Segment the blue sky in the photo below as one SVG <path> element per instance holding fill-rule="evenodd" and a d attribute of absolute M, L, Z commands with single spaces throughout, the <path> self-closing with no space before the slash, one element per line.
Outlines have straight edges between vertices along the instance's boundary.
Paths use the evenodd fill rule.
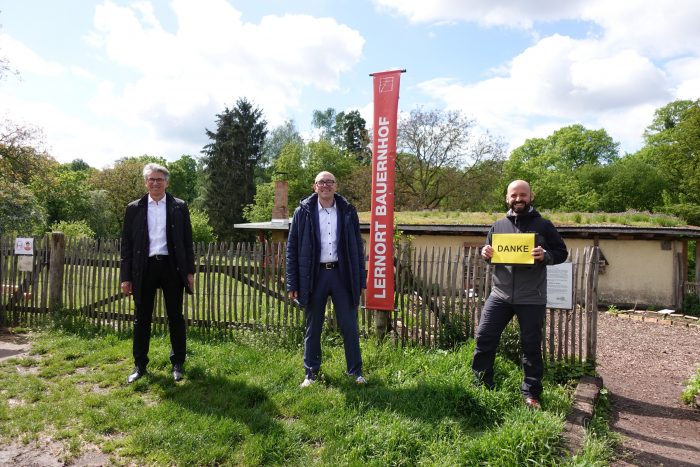
<path fill-rule="evenodd" d="M 215 128 L 215 116 L 244 96 L 262 109 L 271 129 L 291 118 L 303 134 L 309 135 L 312 112 L 317 109 L 360 110 L 367 121 L 372 122 L 371 72 L 404 67 L 399 108 L 402 114 L 416 108 L 460 110 L 512 149 L 532 137 L 546 137 L 561 126 L 580 123 L 591 129 L 605 128 L 625 153 L 636 151 L 642 144 L 642 133 L 656 109 L 675 99 L 700 98 L 700 3 L 695 0 L 567 0 L 520 0 L 197 0 L 109 1 L 85 0 L 22 0 L 0 5 L 0 53 L 17 72 L 0 81 L 0 120 L 40 128 L 47 151 L 62 163 L 79 158 L 100 169 L 120 158 L 150 153 L 173 161 L 183 154 L 197 155 L 208 141 L 204 130 Z"/>

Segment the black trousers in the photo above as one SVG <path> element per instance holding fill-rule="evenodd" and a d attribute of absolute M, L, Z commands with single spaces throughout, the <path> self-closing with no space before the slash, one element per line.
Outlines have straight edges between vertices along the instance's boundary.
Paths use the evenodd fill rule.
<path fill-rule="evenodd" d="M 159 256 L 160 260 L 155 257 L 149 258 L 142 285 L 140 301 L 136 305 L 134 325 L 133 354 L 135 365 L 145 369 L 149 361 L 148 355 L 150 343 L 152 317 L 155 297 L 158 288 L 162 289 L 168 319 L 169 333 L 171 345 L 170 360 L 172 364 L 183 364 L 185 360 L 186 348 L 186 329 L 182 310 L 183 302 L 184 285 L 181 280 L 174 265 L 172 265 L 167 256 Z"/>
<path fill-rule="evenodd" d="M 524 372 L 524 379 L 520 389 L 524 396 L 539 398 L 542 391 L 542 379 L 544 368 L 541 349 L 542 335 L 542 330 L 545 318 L 545 305 L 524 305 L 512 304 L 490 295 L 484 306 L 476 335 L 476 345 L 473 359 L 472 368 L 475 374 L 486 385 L 492 388 L 494 372 L 493 368 L 497 348 L 503 331 L 514 315 L 517 315 L 520 327 L 520 332 L 522 351 L 522 364 Z"/>

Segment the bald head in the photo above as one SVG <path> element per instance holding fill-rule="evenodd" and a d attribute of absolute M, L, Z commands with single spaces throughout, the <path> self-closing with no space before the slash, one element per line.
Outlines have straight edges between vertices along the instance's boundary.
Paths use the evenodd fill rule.
<path fill-rule="evenodd" d="M 509 208 L 517 215 L 528 212 L 531 204 L 534 199 L 534 195 L 531 190 L 530 184 L 523 180 L 515 180 L 508 185 L 506 197 L 506 202 Z"/>

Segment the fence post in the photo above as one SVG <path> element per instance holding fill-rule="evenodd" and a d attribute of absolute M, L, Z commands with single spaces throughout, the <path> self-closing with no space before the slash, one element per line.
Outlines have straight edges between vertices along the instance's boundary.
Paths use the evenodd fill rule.
<path fill-rule="evenodd" d="M 375 318 L 375 326 L 378 338 L 380 341 L 383 340 L 388 333 L 389 329 L 389 319 L 390 311 L 380 310 L 373 310 Z"/>
<path fill-rule="evenodd" d="M 64 268 L 65 248 L 65 236 L 63 232 L 52 232 L 50 235 L 50 251 L 49 274 L 49 309 L 53 312 L 60 310 L 62 306 Z"/>

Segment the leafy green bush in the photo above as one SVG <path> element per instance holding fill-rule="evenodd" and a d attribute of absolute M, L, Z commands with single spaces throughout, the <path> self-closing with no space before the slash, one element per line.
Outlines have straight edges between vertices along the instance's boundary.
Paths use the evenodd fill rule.
<path fill-rule="evenodd" d="M 519 323 L 516 319 L 512 319 L 506 327 L 501 337 L 497 351 L 502 356 L 506 359 L 518 365 L 521 365 L 521 354 L 520 331 Z"/>
<path fill-rule="evenodd" d="M 697 294 L 685 294 L 682 305 L 681 310 L 684 314 L 695 316 L 700 316 L 700 298 L 698 298 Z"/>
<path fill-rule="evenodd" d="M 700 366 L 698 366 L 695 375 L 690 378 L 687 382 L 687 385 L 681 396 L 682 401 L 687 404 L 692 405 L 695 403 L 695 398 L 700 392 Z"/>
<path fill-rule="evenodd" d="M 211 242 L 216 241 L 216 237 L 210 224 L 209 223 L 209 218 L 207 213 L 198 209 L 194 208 L 190 210 L 190 215 L 191 219 L 193 240 L 195 243 L 200 242 L 208 243 Z"/>
<path fill-rule="evenodd" d="M 447 316 L 441 317 L 440 326 L 440 347 L 444 349 L 450 349 L 455 348 L 461 344 L 466 343 L 469 339 L 469 322 L 468 317 L 460 313 L 452 313 Z"/>
<path fill-rule="evenodd" d="M 51 231 L 63 232 L 67 238 L 94 238 L 95 234 L 85 220 L 81 220 L 79 221 L 58 221 L 51 225 Z"/>

